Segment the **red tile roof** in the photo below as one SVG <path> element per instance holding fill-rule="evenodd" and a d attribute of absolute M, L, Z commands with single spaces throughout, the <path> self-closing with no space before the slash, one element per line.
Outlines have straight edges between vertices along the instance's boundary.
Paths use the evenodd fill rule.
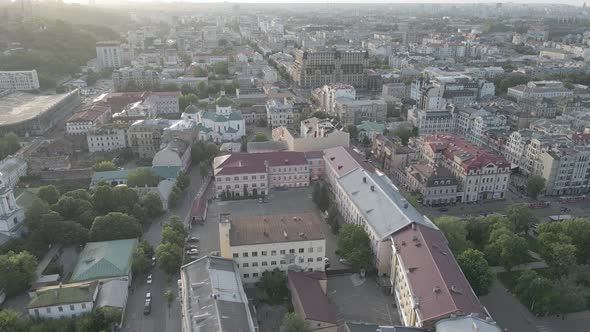
<path fill-rule="evenodd" d="M 319 283 L 316 276 L 308 274 L 304 272 L 288 271 L 288 280 L 292 295 L 292 299 L 295 311 L 302 315 L 303 319 L 329 323 L 336 325 L 337 323 L 334 307 L 330 304 Z"/>
<path fill-rule="evenodd" d="M 322 151 L 310 151 L 308 152 L 304 152 L 306 158 L 309 159 L 318 159 L 323 158 L 324 152 Z"/>
<path fill-rule="evenodd" d="M 151 92 L 152 95 L 161 96 L 179 97 L 181 96 L 181 92 L 179 91 L 167 91 L 163 92 Z"/>
<path fill-rule="evenodd" d="M 441 153 L 447 160 L 455 161 L 455 157 L 462 159 L 457 161 L 466 171 L 475 170 L 482 168 L 493 163 L 496 167 L 503 168 L 509 168 L 510 164 L 505 158 L 490 151 L 468 142 L 463 138 L 454 134 L 445 133 L 443 134 L 428 135 L 423 137 L 424 142 L 429 145 L 434 152 Z"/>
<path fill-rule="evenodd" d="M 308 165 L 308 162 L 303 152 L 283 151 L 278 152 L 252 153 L 231 153 L 216 169 L 220 169 L 215 176 L 222 175 L 242 174 L 251 173 L 261 173 L 266 172 L 267 167 L 301 165 Z"/>
<path fill-rule="evenodd" d="M 434 321 L 455 314 L 469 314 L 474 313 L 485 319 L 487 316 L 484 308 L 474 293 L 450 250 L 446 239 L 441 231 L 418 224 L 411 224 L 394 234 L 392 238 L 407 274 L 409 286 L 418 303 L 418 309 L 423 322 Z"/>
<path fill-rule="evenodd" d="M 92 106 L 83 111 L 73 114 L 66 122 L 85 122 L 94 121 L 97 119 L 110 109 L 106 106 L 96 105 L 92 105 Z"/>

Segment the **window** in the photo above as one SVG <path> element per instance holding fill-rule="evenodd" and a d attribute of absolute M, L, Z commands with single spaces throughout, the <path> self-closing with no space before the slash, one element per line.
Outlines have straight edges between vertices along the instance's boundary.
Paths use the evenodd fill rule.
<path fill-rule="evenodd" d="M 63 307 L 62 306 L 58 306 L 58 310 L 59 312 L 63 312 Z"/>
<path fill-rule="evenodd" d="M 249 267 L 249 263 L 243 263 L 242 266 L 245 267 Z"/>
<path fill-rule="evenodd" d="M 238 253 L 233 253 L 233 258 L 238 258 L 239 254 L 238 256 Z"/>
<path fill-rule="evenodd" d="M 284 250 L 280 250 L 280 254 L 283 255 L 287 252 Z"/>
<path fill-rule="evenodd" d="M 311 258 L 308 258 L 307 262 L 309 263 L 313 262 L 313 258 L 309 257 Z"/>
<path fill-rule="evenodd" d="M 258 253 L 256 252 L 252 252 L 252 257 L 257 257 L 258 255 Z"/>
<path fill-rule="evenodd" d="M 271 265 L 276 265 L 276 261 L 271 261 Z"/>
<path fill-rule="evenodd" d="M 248 273 L 244 273 L 246 274 L 243 274 L 244 279 L 245 278 L 249 278 L 249 274 Z"/>
<path fill-rule="evenodd" d="M 289 264 L 294 264 L 295 263 L 295 259 L 294 258 L 290 258 L 292 259 L 289 259 Z"/>
<path fill-rule="evenodd" d="M 253 273 L 252 277 L 253 276 L 254 277 L 258 277 L 258 273 Z"/>
<path fill-rule="evenodd" d="M 264 261 L 260 264 L 263 266 L 267 266 L 269 264 L 265 261 Z"/>
<path fill-rule="evenodd" d="M 304 263 L 304 261 L 305 261 L 303 257 L 299 257 L 299 263 Z"/>
<path fill-rule="evenodd" d="M 271 250 L 271 256 L 276 256 L 276 250 Z"/>
<path fill-rule="evenodd" d="M 308 247 L 308 252 L 311 253 L 315 250 L 313 249 L 315 248 L 311 247 L 309 249 Z"/>
<path fill-rule="evenodd" d="M 86 309 L 86 304 L 84 303 L 81 304 L 82 309 Z"/>
<path fill-rule="evenodd" d="M 261 256 L 267 256 L 267 251 L 261 251 Z"/>
<path fill-rule="evenodd" d="M 298 250 L 299 253 L 304 253 L 305 252 L 304 248 L 299 248 L 299 252 Z"/>
<path fill-rule="evenodd" d="M 317 262 L 321 262 L 322 261 L 322 257 L 317 257 L 316 260 Z"/>
<path fill-rule="evenodd" d="M 296 253 L 295 252 L 295 249 L 289 249 L 289 253 L 292 254 Z"/>
<path fill-rule="evenodd" d="M 51 308 L 49 307 L 47 307 L 46 310 L 47 313 L 51 313 Z"/>
<path fill-rule="evenodd" d="M 248 252 L 244 252 L 242 255 L 242 257 L 248 257 Z"/>
<path fill-rule="evenodd" d="M 74 305 L 70 305 L 70 311 L 74 311 L 75 309 Z"/>
<path fill-rule="evenodd" d="M 286 260 L 280 260 L 280 264 L 285 265 L 286 264 Z"/>

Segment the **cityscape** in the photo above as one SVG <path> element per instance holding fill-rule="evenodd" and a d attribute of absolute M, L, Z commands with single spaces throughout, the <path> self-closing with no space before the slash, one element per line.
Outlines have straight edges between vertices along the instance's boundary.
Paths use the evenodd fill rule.
<path fill-rule="evenodd" d="M 585 1 L 406 1 L 270 1 L 252 2 L 64 0 L 0 0 L 0 331 L 13 332 L 531 332 L 586 332 L 590 325 L 590 11 Z"/>

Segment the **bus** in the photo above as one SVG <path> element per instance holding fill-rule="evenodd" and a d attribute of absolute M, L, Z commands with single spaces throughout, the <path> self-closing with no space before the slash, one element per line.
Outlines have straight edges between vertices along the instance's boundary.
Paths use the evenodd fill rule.
<path fill-rule="evenodd" d="M 570 203 L 579 202 L 585 200 L 585 195 L 580 195 L 578 196 L 563 196 L 559 198 L 559 202 L 562 203 Z"/>
<path fill-rule="evenodd" d="M 546 201 L 538 201 L 540 202 L 536 202 L 530 203 L 529 202 L 528 207 L 532 209 L 541 208 L 546 208 L 550 206 L 550 202 Z"/>

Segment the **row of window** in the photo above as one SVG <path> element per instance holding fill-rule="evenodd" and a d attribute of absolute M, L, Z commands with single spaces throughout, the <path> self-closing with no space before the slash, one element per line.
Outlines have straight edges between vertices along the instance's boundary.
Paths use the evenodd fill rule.
<path fill-rule="evenodd" d="M 241 256 L 242 257 L 250 257 L 249 254 L 252 257 L 258 257 L 258 251 L 254 251 L 252 252 L 243 252 Z M 307 248 L 307 252 L 309 253 L 318 252 L 322 252 L 324 248 L 320 246 L 316 248 L 312 247 Z M 260 256 L 268 256 L 269 251 L 260 251 Z M 270 256 L 276 256 L 277 254 L 277 250 L 271 250 L 270 252 Z M 278 251 L 280 255 L 285 255 L 287 251 L 285 250 L 287 249 L 283 249 Z M 306 252 L 305 248 L 298 248 L 297 252 L 300 253 L 304 253 Z M 289 254 L 295 254 L 297 250 L 293 249 L 289 249 Z M 233 258 L 237 258 L 239 257 L 239 253 L 233 253 Z"/>
<path fill-rule="evenodd" d="M 245 262 L 241 264 L 241 267 L 245 268 L 252 267 L 257 267 L 259 266 L 259 262 Z M 279 265 L 285 265 L 287 264 L 287 260 L 278 260 Z M 313 263 L 314 261 L 314 257 L 310 257 L 306 259 L 308 263 Z M 265 261 L 261 261 L 263 262 L 260 262 L 260 266 L 268 266 L 269 262 Z M 305 258 L 303 257 L 299 257 L 298 261 L 300 262 L 298 263 L 305 263 Z M 294 264 L 296 259 L 292 258 L 288 260 L 288 264 Z M 316 257 L 315 261 L 317 262 L 321 262 L 323 261 L 323 257 Z M 276 266 L 278 261 L 270 261 L 270 265 L 272 266 Z M 239 266 L 240 268 L 240 264 L 236 264 Z"/>
<path fill-rule="evenodd" d="M 46 313 L 50 313 L 52 312 L 52 308 L 50 307 L 45 307 Z M 70 311 L 75 311 L 75 305 L 71 304 L 69 307 Z M 58 312 L 62 312 L 64 311 L 64 307 L 62 306 L 58 306 Z M 86 309 L 86 303 L 81 303 L 81 307 L 82 309 Z M 35 309 L 36 316 L 37 315 L 39 314 L 39 309 Z"/>
<path fill-rule="evenodd" d="M 255 175 L 251 175 L 253 176 L 242 176 L 242 180 L 257 180 L 257 176 Z M 222 182 L 224 178 L 227 183 L 228 182 L 232 181 L 231 178 L 232 177 L 225 177 L 225 178 L 218 177 L 216 181 L 218 182 Z M 238 176 L 234 176 L 233 179 L 233 181 L 239 181 L 240 179 L 240 177 Z M 258 176 L 261 180 L 265 179 L 265 175 L 260 175 Z"/>

